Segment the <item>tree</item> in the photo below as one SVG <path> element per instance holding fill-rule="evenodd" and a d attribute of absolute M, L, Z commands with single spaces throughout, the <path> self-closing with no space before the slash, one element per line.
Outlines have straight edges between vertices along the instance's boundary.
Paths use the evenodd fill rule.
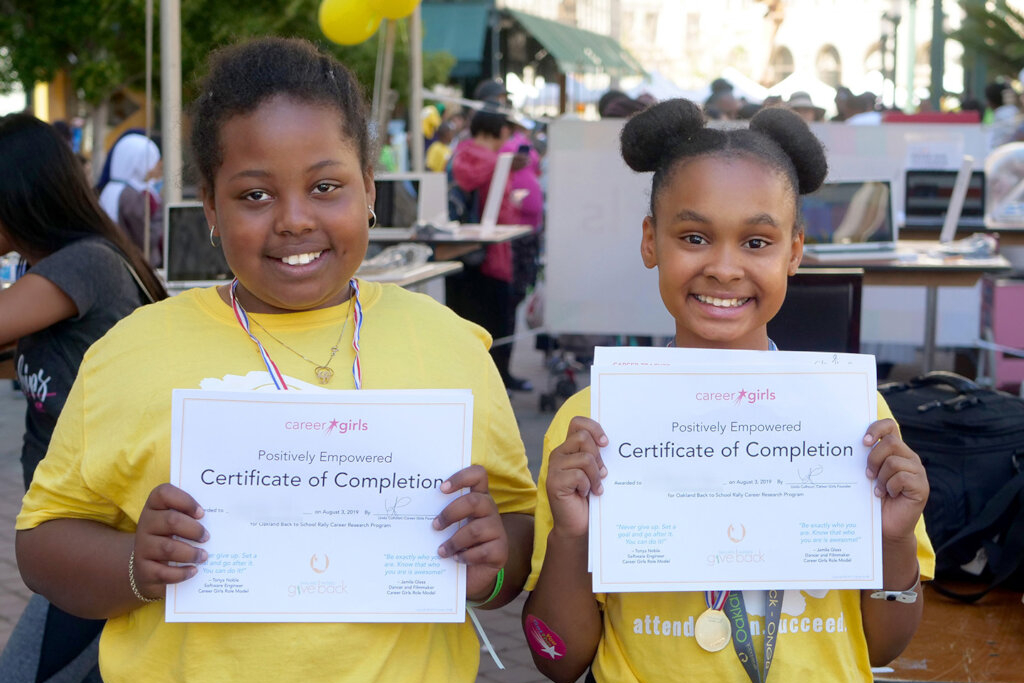
<path fill-rule="evenodd" d="M 990 69 L 999 74 L 1016 76 L 1024 66 L 1024 15 L 1005 0 L 960 0 L 965 14 L 961 27 L 950 36 L 963 44 L 965 48 L 973 49 L 979 57 L 985 59 Z"/>
<path fill-rule="evenodd" d="M 58 71 L 65 70 L 76 95 L 91 107 L 103 104 L 113 93 L 125 88 L 143 89 L 145 74 L 145 0 L 0 0 L 0 44 L 7 52 L 0 52 L 0 92 L 19 82 L 28 93 L 36 82 L 50 81 Z M 212 49 L 260 34 L 302 37 L 322 45 L 351 67 L 368 92 L 372 89 L 375 69 L 377 37 L 355 47 L 336 46 L 325 40 L 317 24 L 317 12 L 320 0 L 249 0 L 242 5 L 204 0 L 181 0 L 182 71 L 187 101 L 191 92 L 190 87 Z M 425 56 L 424 78 L 427 85 L 445 81 L 455 59 L 447 54 Z M 402 100 L 408 96 L 408 41 L 400 39 L 396 45 L 394 80 Z M 159 80 L 159 20 L 156 16 L 154 78 Z M 159 92 L 158 81 L 153 90 Z"/>

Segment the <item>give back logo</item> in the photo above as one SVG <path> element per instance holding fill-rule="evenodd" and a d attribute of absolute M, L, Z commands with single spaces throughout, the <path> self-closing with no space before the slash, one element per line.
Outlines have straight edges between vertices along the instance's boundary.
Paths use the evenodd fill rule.
<path fill-rule="evenodd" d="M 765 552 L 760 549 L 747 549 L 742 547 L 747 535 L 747 530 L 744 524 L 737 522 L 732 522 L 724 529 L 726 538 L 731 542 L 732 547 L 728 547 L 709 554 L 706 560 L 708 566 L 715 567 L 728 565 L 749 564 L 760 564 L 765 562 Z"/>
<path fill-rule="evenodd" d="M 288 597 L 293 598 L 311 597 L 315 599 L 321 599 L 327 596 L 339 596 L 348 593 L 347 586 L 344 580 L 330 580 L 325 576 L 330 570 L 330 557 L 326 554 L 319 554 L 315 553 L 309 558 L 308 566 L 311 575 L 304 579 L 288 585 L 287 590 Z"/>

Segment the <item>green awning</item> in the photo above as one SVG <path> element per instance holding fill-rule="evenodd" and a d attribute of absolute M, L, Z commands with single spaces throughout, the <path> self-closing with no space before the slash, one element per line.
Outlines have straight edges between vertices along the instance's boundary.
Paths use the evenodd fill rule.
<path fill-rule="evenodd" d="M 455 56 L 457 61 L 450 74 L 451 78 L 478 78 L 481 73 L 485 40 L 488 32 L 488 19 L 493 3 L 489 2 L 441 4 L 421 4 L 421 13 L 424 30 L 423 35 L 423 51 L 428 52 L 446 52 Z"/>
<path fill-rule="evenodd" d="M 605 73 L 617 76 L 646 75 L 645 71 L 638 61 L 613 38 L 515 10 L 504 11 L 517 22 L 552 55 L 563 73 Z"/>

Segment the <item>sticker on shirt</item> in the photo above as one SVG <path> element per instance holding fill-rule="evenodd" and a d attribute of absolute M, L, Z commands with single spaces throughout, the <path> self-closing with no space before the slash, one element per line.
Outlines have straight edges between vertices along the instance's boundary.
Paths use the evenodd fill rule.
<path fill-rule="evenodd" d="M 243 376 L 237 375 L 225 375 L 222 379 L 212 378 L 203 379 L 200 383 L 200 389 L 212 391 L 277 391 L 268 371 L 258 371 L 254 370 Z M 321 393 L 330 390 L 289 376 L 284 376 L 289 390 Z"/>
<path fill-rule="evenodd" d="M 543 621 L 532 615 L 527 615 L 525 623 L 528 645 L 540 656 L 552 660 L 563 658 L 567 650 L 561 638 L 548 627 Z"/>

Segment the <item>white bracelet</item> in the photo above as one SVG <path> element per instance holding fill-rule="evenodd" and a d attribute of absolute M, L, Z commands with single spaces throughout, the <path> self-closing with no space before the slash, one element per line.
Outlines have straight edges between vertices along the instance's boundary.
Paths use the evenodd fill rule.
<path fill-rule="evenodd" d="M 156 602 L 160 600 L 160 598 L 149 598 L 141 594 L 136 583 L 134 575 L 134 561 L 135 553 L 133 548 L 130 556 L 128 568 L 128 574 L 131 591 L 137 600 L 147 603 Z"/>
<path fill-rule="evenodd" d="M 917 601 L 919 596 L 918 591 L 921 583 L 920 576 L 920 567 L 918 567 L 916 578 L 914 583 L 910 589 L 899 591 L 881 590 L 873 592 L 868 595 L 872 598 L 889 601 L 895 601 L 907 604 L 911 604 Z"/>

